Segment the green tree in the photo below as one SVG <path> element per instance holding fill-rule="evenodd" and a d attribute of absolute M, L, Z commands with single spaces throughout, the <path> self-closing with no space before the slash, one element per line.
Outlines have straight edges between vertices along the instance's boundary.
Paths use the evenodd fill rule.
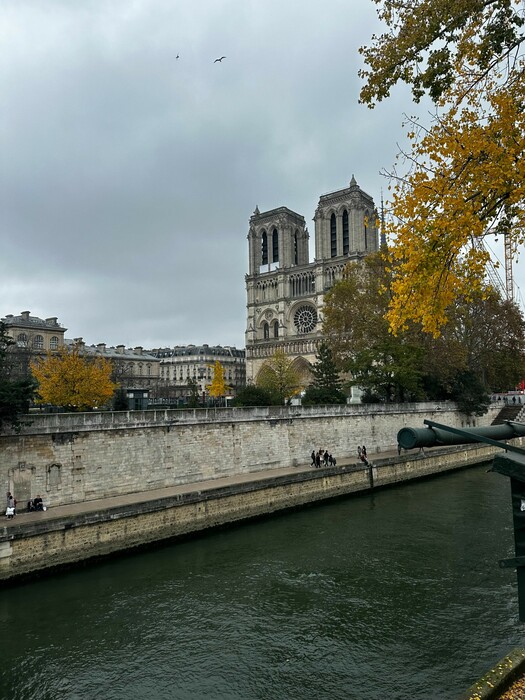
<path fill-rule="evenodd" d="M 342 390 L 342 384 L 339 371 L 336 366 L 333 358 L 331 349 L 327 343 L 323 342 L 319 347 L 316 357 L 317 362 L 312 367 L 313 381 L 305 390 L 302 401 L 302 405 L 333 404 L 341 404 L 346 403 L 346 396 Z"/>
<path fill-rule="evenodd" d="M 113 405 L 112 407 L 114 411 L 127 411 L 129 408 L 129 404 L 127 396 L 127 392 L 125 388 L 119 387 L 115 393 L 113 399 Z"/>
<path fill-rule="evenodd" d="M 271 393 L 258 386 L 248 385 L 240 390 L 232 401 L 232 405 L 238 407 L 247 406 L 267 406 L 275 404 L 275 400 Z"/>
<path fill-rule="evenodd" d="M 11 366 L 8 360 L 8 350 L 13 345 L 13 341 L 7 333 L 6 325 L 0 321 L 0 428 L 6 424 L 12 426 L 15 430 L 19 430 L 21 425 L 20 420 L 20 415 L 26 413 L 34 396 L 35 388 L 35 383 L 32 378 L 14 379 L 10 379 L 10 370 Z"/>
<path fill-rule="evenodd" d="M 190 378 L 188 381 L 188 387 L 190 391 L 190 395 L 189 395 L 187 404 L 189 408 L 198 408 L 200 404 L 199 395 L 199 386 L 195 378 Z"/>
<path fill-rule="evenodd" d="M 392 194 L 386 232 L 391 242 L 390 257 L 396 263 L 388 319 L 394 333 L 405 329 L 412 320 L 421 324 L 423 330 L 437 336 L 446 324 L 455 301 L 463 296 L 468 301 L 483 290 L 485 270 L 491 258 L 482 241 L 490 233 L 504 234 L 514 254 L 525 241 L 525 109 L 525 57 L 521 50 L 525 35 L 522 7 L 510 0 L 413 0 L 378 0 L 379 13 L 388 30 L 372 39 L 372 45 L 361 50 L 367 65 L 361 74 L 365 80 L 360 99 L 370 106 L 387 97 L 392 87 L 400 80 L 411 86 L 416 102 L 427 92 L 436 107 L 430 126 L 410 119 L 408 136 L 412 146 L 400 155 L 408 170 L 391 172 Z"/>
<path fill-rule="evenodd" d="M 456 402 L 460 411 L 468 415 L 473 415 L 480 416 L 485 414 L 490 404 L 490 398 L 485 387 L 480 380 L 476 373 L 471 370 L 466 370 L 457 374 L 455 380 L 454 392 L 452 397 Z"/>
<path fill-rule="evenodd" d="M 388 305 L 391 274 L 385 265 L 381 254 L 369 255 L 363 264 L 354 263 L 347 266 L 343 279 L 335 284 L 325 297 L 323 330 L 329 340 L 337 366 L 352 376 L 351 383 L 365 391 L 365 396 L 384 401 L 397 401 L 416 400 L 423 397 L 421 364 L 423 352 L 420 341 L 415 332 L 394 336 L 390 332 L 385 315 Z"/>
<path fill-rule="evenodd" d="M 282 350 L 277 350 L 271 358 L 265 362 L 258 374 L 256 385 L 270 394 L 277 403 L 284 403 L 302 391 L 304 384 L 304 379 L 294 366 L 292 360 L 290 360 Z"/>

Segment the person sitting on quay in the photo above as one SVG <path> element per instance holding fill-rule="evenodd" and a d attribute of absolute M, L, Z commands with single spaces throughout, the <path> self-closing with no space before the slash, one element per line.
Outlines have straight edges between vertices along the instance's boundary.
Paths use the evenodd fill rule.
<path fill-rule="evenodd" d="M 36 511 L 43 511 L 44 509 L 43 500 L 40 495 L 37 495 L 33 500 L 33 504 Z"/>
<path fill-rule="evenodd" d="M 28 501 L 27 508 L 28 512 L 42 511 L 46 510 L 46 509 L 43 503 L 43 500 L 39 494 L 35 498 Z"/>

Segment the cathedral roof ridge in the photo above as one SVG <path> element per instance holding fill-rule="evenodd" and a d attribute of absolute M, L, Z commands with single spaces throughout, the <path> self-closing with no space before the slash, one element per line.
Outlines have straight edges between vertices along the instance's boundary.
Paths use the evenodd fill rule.
<path fill-rule="evenodd" d="M 292 210 L 285 206 L 281 206 L 267 211 L 260 212 L 257 207 L 254 213 L 251 218 L 251 220 L 256 218 L 259 220 L 266 218 L 270 218 L 276 215 L 284 213 L 290 214 L 304 221 L 304 216 Z"/>
<path fill-rule="evenodd" d="M 373 201 L 373 197 L 366 192 L 358 185 L 354 175 L 352 175 L 352 178 L 348 187 L 333 191 L 321 194 L 319 198 L 319 203 L 328 201 L 336 198 L 337 197 L 347 196 L 349 194 L 357 191 L 361 193 L 361 195 Z"/>

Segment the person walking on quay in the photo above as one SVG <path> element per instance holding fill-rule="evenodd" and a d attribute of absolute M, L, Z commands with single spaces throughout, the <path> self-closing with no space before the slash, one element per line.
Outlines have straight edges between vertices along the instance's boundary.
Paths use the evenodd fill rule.
<path fill-rule="evenodd" d="M 329 455 L 328 450 L 325 450 L 323 458 L 324 464 L 326 466 L 328 466 L 328 459 Z"/>
<path fill-rule="evenodd" d="M 316 468 L 320 468 L 321 466 L 321 450 L 319 450 L 316 455 Z"/>
<path fill-rule="evenodd" d="M 12 519 L 15 514 L 16 516 L 16 501 L 10 492 L 8 492 L 7 497 L 7 502 L 6 515 L 8 519 Z"/>
<path fill-rule="evenodd" d="M 315 450 L 312 450 L 311 457 L 311 466 L 314 467 L 316 466 L 316 455 Z"/>
<path fill-rule="evenodd" d="M 357 447 L 358 459 L 361 459 L 362 455 L 362 450 L 361 446 L 359 446 Z"/>
<path fill-rule="evenodd" d="M 365 458 L 366 460 L 367 458 L 367 454 L 366 447 L 364 444 L 362 447 L 362 454 Z"/>

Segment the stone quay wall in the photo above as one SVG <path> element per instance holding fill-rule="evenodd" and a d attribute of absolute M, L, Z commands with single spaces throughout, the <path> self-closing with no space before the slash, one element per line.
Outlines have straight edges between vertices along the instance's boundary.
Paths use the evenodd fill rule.
<path fill-rule="evenodd" d="M 497 448 L 488 446 L 474 445 L 424 454 L 418 453 L 375 460 L 377 465 L 370 469 L 350 466 L 324 468 L 319 470 L 302 470 L 284 475 L 223 485 L 197 492 L 195 483 L 179 495 L 149 500 L 139 500 L 124 505 L 87 509 L 74 515 L 40 519 L 37 514 L 29 520 L 19 524 L 16 519 L 0 529 L 0 583 L 12 582 L 54 569 L 70 566 L 150 544 L 183 536 L 319 501 L 362 492 L 477 464 L 491 459 Z"/>
<path fill-rule="evenodd" d="M 422 427 L 425 418 L 456 427 L 471 425 L 457 410 L 454 403 L 445 402 L 440 404 L 356 405 L 321 407 L 270 407 L 246 409 L 163 410 L 29 415 L 19 434 L 5 431 L 0 434 L 0 481 L 5 492 L 11 491 L 21 505 L 39 493 L 48 506 L 63 505 L 224 477 L 307 463 L 312 449 L 328 449 L 339 461 L 355 457 L 357 445 L 365 444 L 371 460 L 396 447 L 397 431 L 406 426 Z M 479 425 L 490 424 L 497 407 L 475 422 Z"/>

